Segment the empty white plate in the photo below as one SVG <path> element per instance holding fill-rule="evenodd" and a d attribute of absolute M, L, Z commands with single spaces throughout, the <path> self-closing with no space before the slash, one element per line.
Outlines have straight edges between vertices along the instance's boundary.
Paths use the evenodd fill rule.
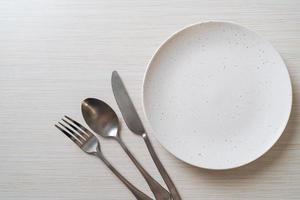
<path fill-rule="evenodd" d="M 226 22 L 205 22 L 188 27 L 176 33 L 161 46 L 152 58 L 145 75 L 143 90 L 143 102 L 146 116 L 151 125 L 158 140 L 166 149 L 180 159 L 190 164 L 204 168 L 213 169 L 227 169 L 237 167 L 248 163 L 256 159 L 266 152 L 278 139 L 282 133 L 287 123 L 290 114 L 292 102 L 292 92 L 289 74 L 283 60 L 271 44 L 252 31 L 237 24 Z"/>

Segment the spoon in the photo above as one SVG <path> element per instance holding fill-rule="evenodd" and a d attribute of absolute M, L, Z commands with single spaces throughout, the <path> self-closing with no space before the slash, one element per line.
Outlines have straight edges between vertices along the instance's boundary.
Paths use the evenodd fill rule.
<path fill-rule="evenodd" d="M 117 116 L 113 109 L 109 105 L 102 101 L 94 98 L 87 98 L 82 102 L 81 106 L 83 117 L 89 127 L 97 134 L 103 137 L 108 138 L 115 139 L 121 146 L 138 169 L 145 179 L 154 195 L 157 200 L 169 200 L 170 196 L 169 192 L 158 183 L 142 166 L 132 154 L 127 147 L 121 138 L 119 134 L 119 121 Z"/>

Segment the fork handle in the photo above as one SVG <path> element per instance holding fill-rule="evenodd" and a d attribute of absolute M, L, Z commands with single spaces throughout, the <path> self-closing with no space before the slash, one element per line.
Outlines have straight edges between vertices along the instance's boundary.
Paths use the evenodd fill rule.
<path fill-rule="evenodd" d="M 144 140 L 152 158 L 160 173 L 168 188 L 171 194 L 173 200 L 181 200 L 181 198 L 178 191 L 177 190 L 173 182 L 167 172 L 163 165 L 159 159 L 153 147 L 149 138 L 145 132 L 142 136 Z"/>
<path fill-rule="evenodd" d="M 97 157 L 101 159 L 112 172 L 119 178 L 132 193 L 136 198 L 138 200 L 154 200 L 142 192 L 138 189 L 132 184 L 123 176 L 118 172 L 104 156 L 101 152 L 97 151 L 96 154 Z"/>

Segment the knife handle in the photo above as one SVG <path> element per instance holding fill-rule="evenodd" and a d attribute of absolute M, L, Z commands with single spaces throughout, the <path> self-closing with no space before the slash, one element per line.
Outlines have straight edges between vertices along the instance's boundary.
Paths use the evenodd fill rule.
<path fill-rule="evenodd" d="M 99 150 L 95 153 L 95 157 L 96 156 L 101 159 L 112 172 L 121 180 L 124 184 L 132 193 L 136 198 L 138 200 L 154 200 L 142 192 L 133 185 L 124 177 L 116 170 L 104 156 Z"/>
<path fill-rule="evenodd" d="M 173 182 L 168 174 L 166 170 L 159 159 L 153 147 L 149 138 L 145 132 L 142 136 L 146 144 L 152 158 L 160 173 L 170 192 L 173 199 L 174 200 L 181 200 L 181 198 L 178 191 L 177 190 Z"/>
<path fill-rule="evenodd" d="M 170 193 L 164 188 L 147 172 L 133 155 L 122 140 L 119 138 L 117 140 L 126 153 L 138 169 L 141 173 L 145 179 L 154 195 L 156 200 L 170 200 Z"/>

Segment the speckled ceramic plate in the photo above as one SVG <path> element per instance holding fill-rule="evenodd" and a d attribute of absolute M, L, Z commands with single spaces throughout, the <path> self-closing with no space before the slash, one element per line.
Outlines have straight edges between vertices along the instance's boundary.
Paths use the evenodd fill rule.
<path fill-rule="evenodd" d="M 207 22 L 190 26 L 178 32 L 164 42 L 152 58 L 145 75 L 143 90 L 143 103 L 146 116 L 158 141 L 170 152 L 180 159 L 190 164 L 204 168 L 213 169 L 225 169 L 234 168 L 248 163 L 263 155 L 278 140 L 286 125 L 290 114 L 292 102 L 292 92 L 289 74 L 283 60 L 271 44 L 252 31 L 237 24 L 226 22 Z"/>

